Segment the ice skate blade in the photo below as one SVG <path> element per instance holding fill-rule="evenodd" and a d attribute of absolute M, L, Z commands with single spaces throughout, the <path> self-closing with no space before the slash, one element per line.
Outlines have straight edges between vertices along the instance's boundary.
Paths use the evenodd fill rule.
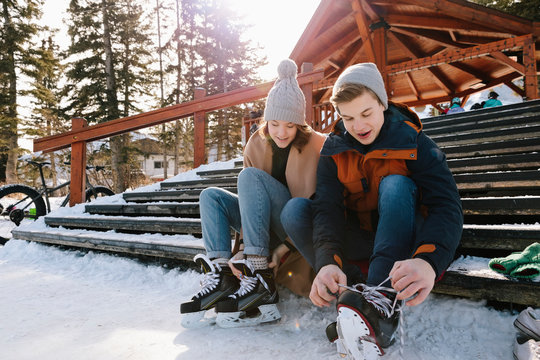
<path fill-rule="evenodd" d="M 376 360 L 383 355 L 382 349 L 380 349 L 376 342 L 375 337 L 366 320 L 355 310 L 345 306 L 338 307 L 337 328 L 339 337 L 338 341 L 341 341 L 342 348 L 339 353 L 346 353 L 350 359 L 357 360 Z"/>
<path fill-rule="evenodd" d="M 181 315 L 181 324 L 184 328 L 189 329 L 193 329 L 200 328 L 212 325 L 216 323 L 216 317 L 214 312 L 214 316 L 206 317 L 205 318 L 205 314 L 209 311 L 205 310 L 197 312 L 191 313 L 186 313 Z"/>
<path fill-rule="evenodd" d="M 280 320 L 281 316 L 275 304 L 268 304 L 266 305 L 262 305 L 258 307 L 260 314 L 252 317 L 246 317 L 246 313 L 244 311 L 234 312 L 218 312 L 216 320 L 216 324 L 223 328 L 231 328 L 238 327 L 253 326 L 262 323 L 274 322 Z"/>

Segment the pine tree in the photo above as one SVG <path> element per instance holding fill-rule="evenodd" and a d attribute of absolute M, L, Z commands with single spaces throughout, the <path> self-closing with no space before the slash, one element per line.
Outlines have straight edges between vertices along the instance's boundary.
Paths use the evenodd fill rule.
<path fill-rule="evenodd" d="M 42 0 L 37 0 L 16 1 L 0 0 L 0 7 L 0 128 L 2 135 L 0 139 L 0 152 L 6 155 L 5 176 L 7 183 L 17 183 L 17 159 L 19 154 L 18 139 L 18 126 L 20 121 L 18 110 L 18 98 L 20 94 L 19 84 L 21 76 L 32 56 L 32 37 L 40 29 L 36 22 L 41 13 Z"/>
<path fill-rule="evenodd" d="M 30 90 L 25 93 L 31 97 L 32 111 L 30 119 L 23 122 L 25 126 L 25 133 L 30 136 L 39 138 L 40 137 L 48 136 L 70 130 L 60 109 L 61 96 L 61 90 L 58 85 L 60 81 L 63 68 L 60 62 L 58 46 L 54 42 L 53 37 L 53 33 L 47 30 L 44 37 L 41 42 L 41 47 L 35 51 L 36 55 L 32 61 L 32 65 L 27 72 L 33 80 L 30 86 Z M 50 169 L 53 187 L 57 185 L 57 155 L 53 152 L 46 154 L 51 164 Z"/>
<path fill-rule="evenodd" d="M 66 110 L 77 116 L 85 117 L 89 122 L 104 122 L 152 108 L 153 106 L 142 107 L 142 99 L 149 97 L 155 73 L 148 68 L 152 60 L 149 27 L 145 22 L 144 13 L 141 6 L 134 0 L 113 1 L 109 0 L 72 0 L 68 12 L 70 16 L 69 31 L 72 41 L 68 51 L 71 58 L 67 75 L 70 82 L 67 89 L 70 99 L 70 103 Z M 124 191 L 128 186 L 133 167 L 137 165 L 132 154 L 133 149 L 129 147 L 130 140 L 129 133 L 113 137 L 110 141 L 111 153 L 111 165 L 115 192 Z"/>

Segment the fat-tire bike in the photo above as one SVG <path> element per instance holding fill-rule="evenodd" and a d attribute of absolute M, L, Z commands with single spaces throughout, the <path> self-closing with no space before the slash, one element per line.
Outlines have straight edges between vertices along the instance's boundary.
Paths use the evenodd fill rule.
<path fill-rule="evenodd" d="M 53 192 L 69 185 L 70 181 L 65 182 L 55 187 L 47 187 L 43 171 L 44 166 L 50 165 L 50 162 L 39 162 L 27 160 L 29 164 L 36 166 L 39 170 L 42 186 L 38 188 L 35 188 L 20 184 L 11 184 L 0 187 L 0 220 L 9 220 L 18 226 L 24 219 L 36 219 L 50 212 L 51 208 L 49 197 Z M 114 195 L 112 190 L 104 186 L 93 186 L 89 181 L 87 172 L 86 174 L 86 201 L 90 201 L 99 197 Z M 95 169 L 97 172 L 105 170 L 103 166 L 86 166 L 86 170 Z M 68 193 L 59 206 L 63 207 L 69 203 L 70 193 Z"/>

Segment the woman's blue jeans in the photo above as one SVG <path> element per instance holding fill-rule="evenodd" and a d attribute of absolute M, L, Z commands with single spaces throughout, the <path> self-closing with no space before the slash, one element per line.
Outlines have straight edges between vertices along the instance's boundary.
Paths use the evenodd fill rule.
<path fill-rule="evenodd" d="M 360 229 L 355 221 L 348 221 L 344 253 L 348 256 L 347 260 L 356 261 L 370 259 L 368 276 L 366 283 L 370 285 L 377 285 L 386 279 L 395 262 L 410 258 L 415 247 L 415 236 L 417 226 L 421 226 L 422 219 L 417 210 L 417 204 L 418 192 L 416 184 L 409 178 L 401 175 L 390 175 L 383 178 L 379 186 L 378 209 L 379 218 L 376 232 L 374 233 Z M 300 219 L 289 221 L 295 207 L 302 207 L 304 214 L 311 213 L 311 201 L 306 199 L 292 199 L 282 212 L 282 222 L 285 230 L 289 235 L 294 244 L 313 268 L 315 263 L 315 256 L 312 237 L 313 235 L 312 220 L 310 216 L 305 215 Z M 343 270 L 349 278 L 359 278 L 359 268 L 345 261 Z"/>
<path fill-rule="evenodd" d="M 203 241 L 209 258 L 231 258 L 231 228 L 237 231 L 243 230 L 244 255 L 270 256 L 270 250 L 276 247 L 287 236 L 281 223 L 280 217 L 282 210 L 291 197 L 287 188 L 280 182 L 264 171 L 253 167 L 242 169 L 239 175 L 237 185 L 238 195 L 223 189 L 213 187 L 203 190 L 200 195 L 200 213 L 203 237 Z"/>

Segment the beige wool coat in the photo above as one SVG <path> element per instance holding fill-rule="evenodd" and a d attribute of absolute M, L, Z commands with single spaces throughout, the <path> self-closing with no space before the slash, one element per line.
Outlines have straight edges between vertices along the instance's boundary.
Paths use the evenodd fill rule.
<path fill-rule="evenodd" d="M 307 143 L 300 153 L 294 145 L 290 150 L 285 173 L 288 187 L 292 197 L 299 197 L 310 198 L 316 191 L 316 174 L 321 149 L 327 137 L 320 133 L 313 131 Z M 308 297 L 315 274 L 314 271 L 300 253 L 296 251 L 285 255 L 278 267 L 273 269 L 276 282 L 288 288 L 293 292 L 304 297 Z M 252 135 L 244 151 L 244 167 L 256 167 L 271 175 L 272 165 L 272 145 L 267 141 L 263 132 L 260 130 Z"/>
<path fill-rule="evenodd" d="M 316 185 L 316 175 L 320 152 L 326 138 L 324 134 L 313 131 L 308 142 L 300 153 L 296 147 L 292 146 L 288 158 L 285 174 L 290 193 L 292 197 L 300 197 L 309 198 L 315 193 Z M 272 167 L 272 148 L 261 129 L 252 135 L 249 140 L 244 151 L 244 167 L 256 167 L 266 172 L 271 175 Z"/>

